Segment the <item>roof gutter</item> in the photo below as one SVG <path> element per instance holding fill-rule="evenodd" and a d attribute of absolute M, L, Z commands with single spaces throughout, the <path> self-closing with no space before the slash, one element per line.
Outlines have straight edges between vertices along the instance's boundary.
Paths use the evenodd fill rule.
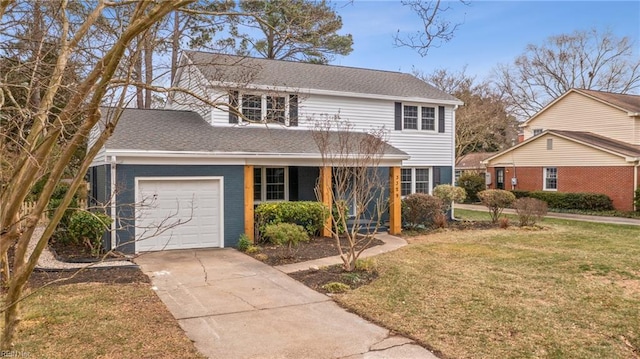
<path fill-rule="evenodd" d="M 263 159 L 291 158 L 306 159 L 322 159 L 321 154 L 309 153 L 272 153 L 250 152 L 222 152 L 216 151 L 212 152 L 206 151 L 170 151 L 148 150 L 137 150 L 115 149 L 106 151 L 111 156 L 126 156 L 149 157 L 170 157 L 181 158 L 188 157 L 211 158 L 238 159 L 256 158 Z M 385 159 L 407 160 L 411 157 L 407 154 L 386 154 L 381 157 Z"/>
<path fill-rule="evenodd" d="M 211 85 L 211 89 L 216 89 L 221 87 L 226 88 L 240 88 L 244 90 L 272 91 L 292 93 L 307 94 L 321 95 L 362 98 L 395 101 L 401 100 L 407 102 L 419 102 L 434 103 L 450 105 L 463 105 L 464 103 L 459 100 L 452 100 L 436 99 L 420 97 L 413 97 L 397 96 L 377 94 L 370 94 L 342 91 L 329 90 L 306 88 L 297 88 L 285 86 L 274 86 L 251 84 L 238 84 L 233 82 L 217 81 L 208 81 Z"/>

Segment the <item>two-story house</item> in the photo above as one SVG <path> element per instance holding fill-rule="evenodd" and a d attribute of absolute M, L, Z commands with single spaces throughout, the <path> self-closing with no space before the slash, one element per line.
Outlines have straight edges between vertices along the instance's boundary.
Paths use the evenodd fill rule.
<path fill-rule="evenodd" d="M 184 52 L 173 88 L 186 90 L 172 92 L 165 110 L 124 109 L 116 130 L 96 159 L 90 172 L 94 197 L 100 202 L 112 198 L 110 211 L 119 230 L 113 232 L 107 246 L 123 248 L 126 253 L 166 249 L 234 246 L 242 232 L 252 237 L 254 229 L 254 205 L 267 201 L 321 200 L 330 204 L 331 171 L 314 140 L 313 132 L 318 122 L 338 118 L 349 123 L 358 136 L 370 136 L 365 132 L 384 128 L 387 143 L 377 170 L 384 172 L 390 197 L 389 232 L 400 232 L 400 197 L 416 192 L 430 193 L 437 184 L 452 182 L 454 162 L 454 135 L 455 111 L 460 101 L 409 74 L 358 68 L 241 57 L 200 52 Z M 154 224 L 175 222 L 182 219 L 185 223 L 156 234 Z"/>
<path fill-rule="evenodd" d="M 522 124 L 524 141 L 485 160 L 489 175 L 490 188 L 508 189 L 604 193 L 612 199 L 614 207 L 619 210 L 633 210 L 634 191 L 639 186 L 640 166 L 640 96 L 579 89 L 571 89 L 548 105 Z"/>

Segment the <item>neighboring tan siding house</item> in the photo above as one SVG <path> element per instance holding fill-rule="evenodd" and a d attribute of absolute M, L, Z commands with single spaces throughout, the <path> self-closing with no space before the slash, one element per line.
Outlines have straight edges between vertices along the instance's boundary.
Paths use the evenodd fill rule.
<path fill-rule="evenodd" d="M 612 198 L 615 209 L 628 211 L 633 209 L 634 190 L 639 187 L 640 165 L 640 96 L 578 89 L 571 89 L 522 124 L 524 141 L 485 160 L 491 182 L 489 188 L 602 193 Z"/>

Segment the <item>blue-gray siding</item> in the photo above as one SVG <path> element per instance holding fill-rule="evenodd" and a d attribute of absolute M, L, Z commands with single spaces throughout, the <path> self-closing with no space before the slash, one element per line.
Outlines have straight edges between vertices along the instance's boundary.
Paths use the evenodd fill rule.
<path fill-rule="evenodd" d="M 136 198 L 135 193 L 135 177 L 176 177 L 199 176 L 224 176 L 224 247 L 231 247 L 236 246 L 240 235 L 244 232 L 244 173 L 243 166 L 210 166 L 188 165 L 117 165 L 116 170 L 118 194 L 117 192 L 118 215 L 121 222 L 117 234 L 118 250 L 127 253 L 133 253 L 135 249 L 134 245 L 135 233 L 135 219 L 134 211 Z"/>

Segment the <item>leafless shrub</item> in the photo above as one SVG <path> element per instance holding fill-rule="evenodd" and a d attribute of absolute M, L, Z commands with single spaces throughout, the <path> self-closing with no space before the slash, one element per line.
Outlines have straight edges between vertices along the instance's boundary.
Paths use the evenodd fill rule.
<path fill-rule="evenodd" d="M 546 202 L 538 199 L 525 197 L 518 199 L 514 202 L 514 208 L 518 216 L 520 226 L 530 226 L 535 225 L 539 221 L 546 215 L 548 211 L 548 207 Z"/>

